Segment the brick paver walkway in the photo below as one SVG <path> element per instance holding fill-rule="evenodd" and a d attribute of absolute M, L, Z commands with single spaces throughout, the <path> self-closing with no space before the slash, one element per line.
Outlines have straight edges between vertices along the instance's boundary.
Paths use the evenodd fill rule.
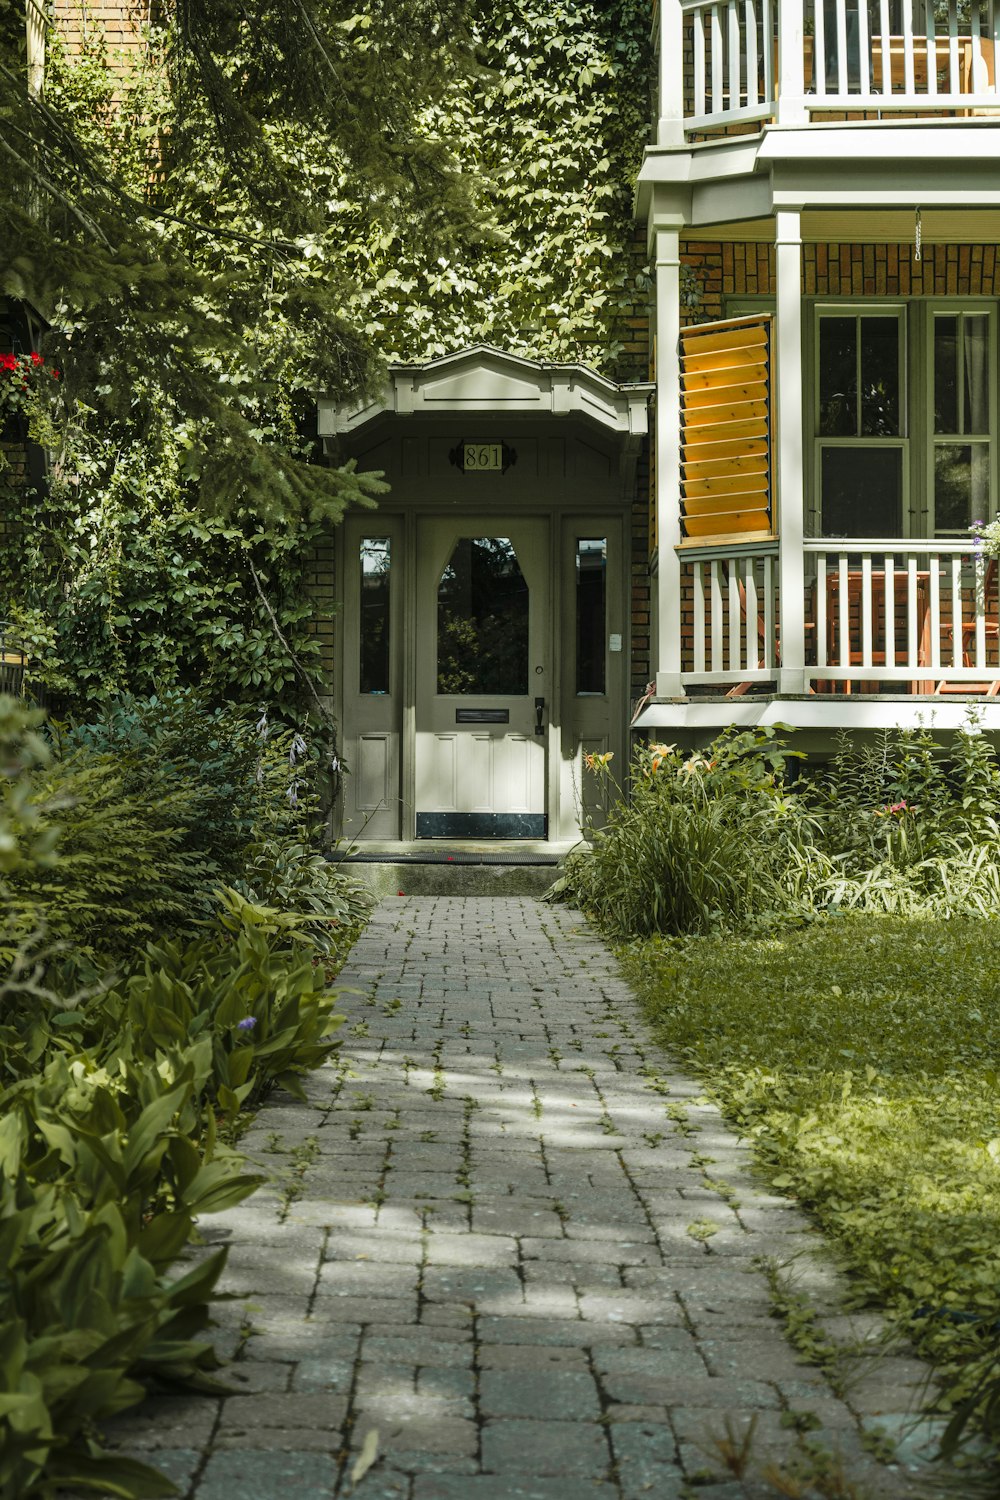
<path fill-rule="evenodd" d="M 227 1285 L 251 1298 L 221 1308 L 231 1396 L 157 1398 L 117 1425 L 115 1440 L 130 1452 L 151 1454 L 193 1500 L 314 1500 L 351 1494 L 350 1473 L 371 1427 L 378 1430 L 378 1459 L 353 1491 L 362 1500 L 669 1500 L 694 1490 L 715 1500 L 777 1490 L 734 1483 L 719 1446 L 755 1421 L 754 1450 L 761 1462 L 802 1460 L 801 1442 L 821 1444 L 874 1498 L 917 1493 L 905 1461 L 885 1468 L 863 1446 L 860 1426 L 879 1415 L 894 1433 L 926 1372 L 915 1361 L 869 1352 L 855 1359 L 846 1389 L 797 1357 L 774 1316 L 759 1256 L 788 1261 L 833 1335 L 851 1328 L 836 1312 L 837 1280 L 796 1209 L 750 1182 L 747 1155 L 692 1084 L 650 1042 L 612 958 L 575 912 L 529 900 L 426 897 L 385 901 L 349 959 L 343 1057 L 308 1081 L 309 1104 L 275 1098 L 258 1116 L 242 1145 L 276 1180 L 236 1210 L 205 1222 L 209 1240 L 232 1242 Z"/>

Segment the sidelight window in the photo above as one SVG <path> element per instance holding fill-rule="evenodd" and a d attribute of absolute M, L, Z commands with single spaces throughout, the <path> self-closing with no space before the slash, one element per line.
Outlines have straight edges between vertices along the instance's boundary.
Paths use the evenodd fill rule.
<path fill-rule="evenodd" d="M 607 539 L 603 538 L 578 538 L 576 544 L 576 692 L 578 696 L 603 694 L 606 689 L 606 666 L 605 643 L 606 639 Z"/>
<path fill-rule="evenodd" d="M 372 695 L 388 695 L 390 684 L 390 539 L 386 537 L 363 537 L 360 544 L 360 693 Z"/>

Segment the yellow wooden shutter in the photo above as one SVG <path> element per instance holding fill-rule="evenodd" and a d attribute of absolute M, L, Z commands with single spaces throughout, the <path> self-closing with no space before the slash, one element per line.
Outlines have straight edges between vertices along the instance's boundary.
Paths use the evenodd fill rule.
<path fill-rule="evenodd" d="M 681 334 L 681 505 L 683 544 L 761 539 L 773 536 L 770 379 L 773 319 L 768 314 L 686 328 Z"/>

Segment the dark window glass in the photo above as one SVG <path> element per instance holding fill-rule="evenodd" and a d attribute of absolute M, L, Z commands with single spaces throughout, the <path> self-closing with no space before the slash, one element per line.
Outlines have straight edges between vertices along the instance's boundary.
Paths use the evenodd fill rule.
<path fill-rule="evenodd" d="M 390 539 L 371 537 L 362 539 L 360 549 L 361 582 L 360 657 L 360 690 L 362 694 L 385 694 L 389 693 L 390 651 Z"/>
<path fill-rule="evenodd" d="M 983 434 L 989 432 L 989 357 L 988 318 L 984 314 L 972 315 L 965 314 L 963 318 L 962 376 L 964 401 L 962 432 L 968 434 Z"/>
<path fill-rule="evenodd" d="M 853 317 L 823 317 L 820 321 L 820 365 L 819 374 L 820 396 L 819 431 L 822 436 L 852 436 L 856 434 L 857 380 L 857 319 Z"/>
<path fill-rule="evenodd" d="M 900 430 L 899 415 L 899 325 L 896 317 L 861 317 L 861 375 L 860 436 L 897 436 Z"/>
<path fill-rule="evenodd" d="M 825 536 L 858 538 L 899 536 L 902 523 L 902 451 L 898 448 L 860 446 L 825 448 L 822 455 L 822 529 Z"/>
<path fill-rule="evenodd" d="M 606 590 L 607 543 L 605 538 L 582 538 L 577 540 L 576 563 L 576 694 L 601 694 L 605 693 Z"/>
<path fill-rule="evenodd" d="M 989 516 L 989 447 L 983 444 L 939 444 L 935 446 L 934 509 L 936 531 L 966 531 L 974 519 L 983 520 Z"/>
<path fill-rule="evenodd" d="M 934 318 L 934 432 L 939 433 L 956 433 L 960 432 L 958 409 L 958 318 L 949 316 Z"/>
<path fill-rule="evenodd" d="M 529 591 L 510 539 L 501 537 L 461 538 L 443 573 L 438 590 L 438 636 L 437 691 L 442 694 L 473 695 L 522 695 L 528 691 L 528 643 Z"/>

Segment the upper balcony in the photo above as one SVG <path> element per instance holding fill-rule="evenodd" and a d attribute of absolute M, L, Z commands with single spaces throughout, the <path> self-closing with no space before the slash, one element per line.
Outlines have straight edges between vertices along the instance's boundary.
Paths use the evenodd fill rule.
<path fill-rule="evenodd" d="M 678 147 L 697 142 L 758 133 L 766 123 L 796 124 L 914 119 L 922 122 L 1000 117 L 996 59 L 1000 51 L 1000 0 L 846 0 L 657 0 L 654 31 L 658 52 L 659 110 L 657 144 Z"/>

